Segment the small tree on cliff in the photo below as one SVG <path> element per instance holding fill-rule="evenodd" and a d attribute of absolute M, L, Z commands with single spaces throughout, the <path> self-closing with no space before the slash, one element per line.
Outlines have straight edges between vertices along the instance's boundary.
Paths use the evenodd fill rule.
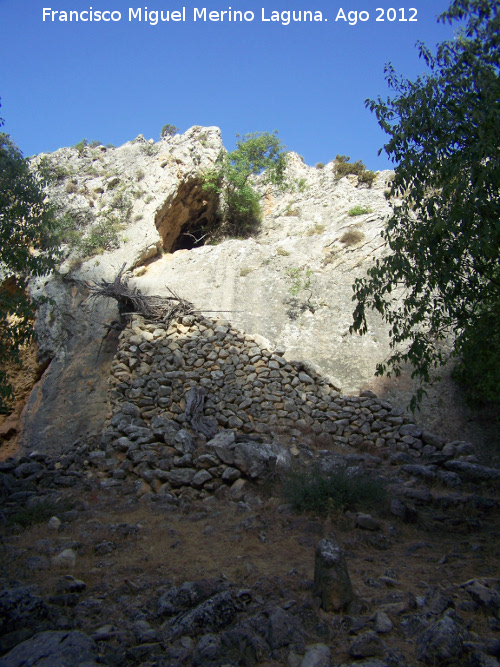
<path fill-rule="evenodd" d="M 283 186 L 285 180 L 286 160 L 285 146 L 280 142 L 276 130 L 272 133 L 253 133 L 241 136 L 236 143 L 237 148 L 231 152 L 221 152 L 215 168 L 204 174 L 204 189 L 220 197 L 221 207 L 221 226 L 219 231 L 226 235 L 240 237 L 247 237 L 255 231 L 261 219 L 260 196 L 252 187 L 252 177 L 265 173 L 265 182 Z"/>
<path fill-rule="evenodd" d="M 384 150 L 397 165 L 390 195 L 400 198 L 383 234 L 391 251 L 369 270 L 367 279 L 357 279 L 354 286 L 355 309 L 352 330 L 364 333 L 368 330 L 365 315 L 367 308 L 376 309 L 390 325 L 392 353 L 387 362 L 378 366 L 377 373 L 399 374 L 403 363 L 410 362 L 414 366 L 413 376 L 428 382 L 430 369 L 447 362 L 440 343 L 451 336 L 454 341 L 453 354 L 460 359 L 455 373 L 467 384 L 470 397 L 479 401 L 500 399 L 500 2 L 489 0 L 454 0 L 447 11 L 439 17 L 440 21 L 465 21 L 456 39 L 440 44 L 434 57 L 422 44 L 419 51 L 431 71 L 413 82 L 397 76 L 390 65 L 386 68 L 389 87 L 397 92 L 393 99 L 366 100 L 389 138 Z M 413 407 L 422 394 L 422 388 L 413 402 Z"/>
<path fill-rule="evenodd" d="M 18 362 L 20 347 L 29 342 L 33 335 L 33 324 L 34 306 L 27 292 L 27 284 L 30 277 L 45 275 L 53 269 L 56 263 L 55 248 L 55 220 L 52 209 L 46 203 L 42 184 L 30 169 L 29 164 L 7 133 L 0 133 L 0 411 L 5 412 L 7 408 L 7 399 L 13 395 L 6 369 L 7 362 Z"/>

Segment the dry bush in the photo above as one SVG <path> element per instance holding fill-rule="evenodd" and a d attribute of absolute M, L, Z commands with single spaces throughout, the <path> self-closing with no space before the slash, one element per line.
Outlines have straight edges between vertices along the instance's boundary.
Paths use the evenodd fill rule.
<path fill-rule="evenodd" d="M 345 232 L 339 241 L 346 246 L 352 246 L 357 244 L 364 240 L 364 235 L 361 231 L 354 229 Z"/>

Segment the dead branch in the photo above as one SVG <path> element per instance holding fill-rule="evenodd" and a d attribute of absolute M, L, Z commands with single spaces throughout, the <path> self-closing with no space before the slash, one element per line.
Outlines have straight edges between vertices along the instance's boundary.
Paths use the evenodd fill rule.
<path fill-rule="evenodd" d="M 164 297 L 157 295 L 145 295 L 136 287 L 132 288 L 128 286 L 128 278 L 124 277 L 126 264 L 123 265 L 113 281 L 102 280 L 95 284 L 85 283 L 91 298 L 105 297 L 115 299 L 118 303 L 119 312 L 121 317 L 134 313 L 142 315 L 146 320 L 162 322 L 168 326 L 173 319 L 198 312 L 192 303 L 182 299 L 169 288 L 168 289 L 172 296 Z"/>

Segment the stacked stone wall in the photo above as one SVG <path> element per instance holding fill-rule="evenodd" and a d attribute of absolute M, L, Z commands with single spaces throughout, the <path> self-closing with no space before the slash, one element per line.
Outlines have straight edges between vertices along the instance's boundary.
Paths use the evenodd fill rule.
<path fill-rule="evenodd" d="M 453 487 L 461 484 L 463 479 L 497 479 L 500 472 L 480 467 L 469 443 L 445 441 L 425 431 L 382 399 L 367 391 L 357 396 L 341 395 L 333 382 L 310 365 L 286 360 L 280 350 L 270 350 L 265 340 L 233 329 L 227 321 L 188 316 L 166 326 L 134 316 L 130 325 L 122 332 L 110 379 L 111 412 L 98 449 L 88 453 L 88 463 L 96 467 L 104 485 L 115 486 L 126 480 L 133 480 L 138 495 L 203 497 L 228 493 L 234 498 L 243 497 L 248 481 L 264 480 L 279 467 L 289 468 L 293 457 L 304 463 L 319 457 L 327 467 L 364 464 L 377 467 L 384 462 L 399 465 L 406 474 L 439 481 Z M 197 404 L 199 420 L 193 418 L 193 402 Z"/>
<path fill-rule="evenodd" d="M 112 368 L 111 400 L 113 414 L 119 412 L 124 401 L 138 407 L 138 417 L 147 422 L 160 415 L 184 425 L 186 421 L 185 411 L 187 395 L 191 387 L 198 385 L 207 391 L 204 414 L 213 416 L 221 429 L 233 429 L 248 434 L 284 434 L 296 439 L 307 436 L 322 448 L 336 444 L 358 447 L 362 445 L 412 453 L 412 457 L 430 456 L 444 445 L 444 441 L 421 430 L 387 402 L 366 391 L 357 397 L 341 395 L 331 378 L 322 375 L 309 363 L 286 361 L 281 350 L 270 351 L 261 337 L 248 335 L 231 327 L 227 321 L 187 316 L 172 324 L 168 329 L 162 324 L 145 322 L 141 317 L 135 316 L 130 326 L 121 334 L 119 346 Z"/>

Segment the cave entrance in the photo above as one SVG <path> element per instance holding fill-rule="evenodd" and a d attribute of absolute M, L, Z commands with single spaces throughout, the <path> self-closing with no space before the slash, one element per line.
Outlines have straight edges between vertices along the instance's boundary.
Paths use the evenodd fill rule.
<path fill-rule="evenodd" d="M 161 237 L 164 251 L 171 253 L 181 249 L 190 249 L 204 245 L 208 238 L 208 233 L 217 222 L 219 201 L 217 195 L 202 190 L 203 181 L 199 178 L 192 178 L 181 183 L 175 194 L 170 196 L 155 216 L 155 225 Z"/>

